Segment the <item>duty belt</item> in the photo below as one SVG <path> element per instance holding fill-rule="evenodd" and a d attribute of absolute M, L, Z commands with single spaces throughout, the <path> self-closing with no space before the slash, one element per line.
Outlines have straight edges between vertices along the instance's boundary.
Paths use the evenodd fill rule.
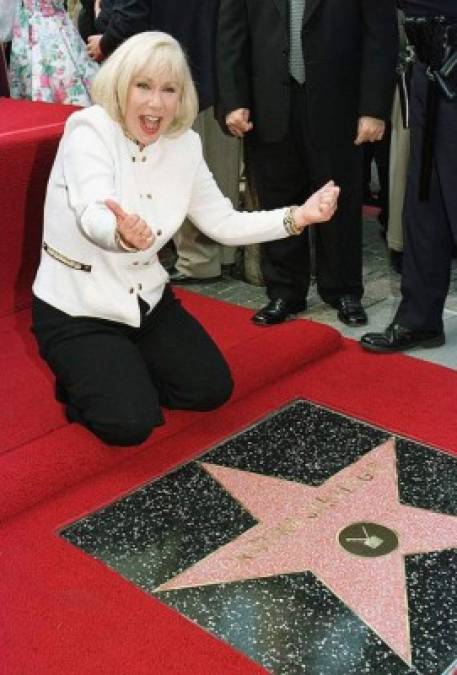
<path fill-rule="evenodd" d="M 449 102 L 457 100 L 457 90 L 450 84 L 449 79 L 457 66 L 457 21 L 441 16 L 434 17 L 409 17 L 405 19 L 405 32 L 416 53 L 417 60 L 425 66 L 428 79 L 428 86 L 423 135 L 419 197 L 420 201 L 425 201 L 429 198 L 430 183 L 433 161 L 434 142 L 439 98 L 442 97 Z"/>

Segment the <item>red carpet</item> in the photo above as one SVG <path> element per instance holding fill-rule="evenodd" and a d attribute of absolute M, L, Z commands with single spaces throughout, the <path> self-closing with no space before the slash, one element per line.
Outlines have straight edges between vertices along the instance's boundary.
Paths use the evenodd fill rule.
<path fill-rule="evenodd" d="M 0 277 L 0 316 L 27 305 L 30 298 L 30 288 L 40 251 L 43 208 L 43 196 L 56 150 L 66 119 L 76 107 L 0 98 L 0 211 L 2 215 L 2 229 Z"/>
<path fill-rule="evenodd" d="M 3 349 L 0 353 L 0 401 L 3 423 L 0 429 L 0 477 L 3 487 L 0 493 L 0 520 L 34 504 L 56 492 L 107 468 L 137 453 L 139 449 L 113 449 L 105 446 L 82 428 L 67 423 L 61 405 L 54 401 L 52 376 L 38 356 L 33 337 L 30 332 L 30 312 L 25 310 L 0 319 L 0 331 Z M 251 313 L 247 310 L 182 291 L 186 307 L 199 318 L 224 351 L 235 377 L 235 388 L 232 401 L 242 397 L 313 360 L 329 353 L 340 346 L 340 335 L 324 325 L 299 322 L 289 323 L 267 330 L 257 327 L 248 320 Z M 156 432 L 143 447 L 154 446 L 165 438 L 186 428 L 192 423 L 204 423 L 209 414 L 180 412 L 167 414 L 167 424 Z"/>
<path fill-rule="evenodd" d="M 0 431 L 0 545 L 0 673 L 7 675 L 220 675 L 248 675 L 263 672 L 257 665 L 58 537 L 59 528 L 193 457 L 294 398 L 305 398 L 451 452 L 457 452 L 456 425 L 457 373 L 403 356 L 379 357 L 363 353 L 357 344 L 341 340 L 338 332 L 316 323 L 299 321 L 267 329 L 257 328 L 249 320 L 250 311 L 182 292 L 183 301 L 215 337 L 230 362 L 236 384 L 233 400 L 214 413 L 167 413 L 167 422 L 143 446 L 133 449 L 107 448 L 82 428 L 67 424 L 60 406 L 53 400 L 52 376 L 38 358 L 29 327 L 30 288 L 39 254 L 44 188 L 57 143 L 70 107 L 0 99 L 0 207 L 4 215 L 0 253 L 0 408 L 3 416 Z"/>
<path fill-rule="evenodd" d="M 4 554 L 0 558 L 2 637 L 5 673 L 13 675 L 31 672 L 35 675 L 117 673 L 153 674 L 186 673 L 262 673 L 258 666 L 125 581 L 99 563 L 59 539 L 55 533 L 58 528 L 188 459 L 293 398 L 303 397 L 449 451 L 457 452 L 455 429 L 457 374 L 443 368 L 400 356 L 378 357 L 363 353 L 357 345 L 347 340 L 342 349 L 291 374 L 204 418 L 196 416 L 191 425 L 129 459 L 128 452 L 114 469 L 58 495 L 6 524 L 0 532 Z M 90 451 L 89 435 L 75 434 L 78 443 Z M 244 352 L 245 364 L 257 357 L 247 346 Z M 68 449 L 62 436 L 60 447 L 63 457 Z"/>

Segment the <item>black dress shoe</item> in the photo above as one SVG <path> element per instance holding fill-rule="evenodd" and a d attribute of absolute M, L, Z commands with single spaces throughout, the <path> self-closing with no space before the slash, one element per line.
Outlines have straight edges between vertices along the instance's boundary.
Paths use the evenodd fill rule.
<path fill-rule="evenodd" d="M 383 353 L 391 353 L 408 350 L 417 347 L 421 347 L 428 348 L 442 346 L 445 342 L 445 336 L 443 332 L 425 331 L 412 330 L 393 321 L 386 329 L 383 333 L 368 333 L 362 336 L 360 342 L 362 347 L 369 351 Z"/>
<path fill-rule="evenodd" d="M 361 303 L 360 299 L 352 295 L 343 295 L 335 304 L 335 306 L 338 310 L 337 316 L 340 321 L 350 326 L 359 326 L 367 324 L 368 320 L 366 313 Z"/>
<path fill-rule="evenodd" d="M 202 284 L 214 282 L 220 280 L 221 276 L 202 278 L 190 276 L 180 271 L 175 268 L 168 271 L 170 282 L 177 285 L 196 284 Z"/>
<path fill-rule="evenodd" d="M 294 314 L 305 310 L 307 306 L 306 301 L 300 302 L 289 302 L 281 298 L 277 298 L 270 301 L 266 306 L 261 309 L 252 317 L 252 321 L 258 325 L 265 326 L 284 322 L 291 314 Z"/>

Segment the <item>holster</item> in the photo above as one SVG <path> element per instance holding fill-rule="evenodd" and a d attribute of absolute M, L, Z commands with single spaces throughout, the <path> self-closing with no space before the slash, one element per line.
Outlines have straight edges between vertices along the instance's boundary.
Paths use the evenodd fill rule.
<path fill-rule="evenodd" d="M 423 131 L 423 138 L 419 198 L 422 202 L 428 200 L 433 159 L 434 141 L 439 102 L 441 97 L 450 102 L 457 100 L 457 83 L 455 87 L 450 80 L 457 67 L 457 23 L 451 21 L 442 16 L 434 17 L 413 17 L 405 19 L 405 30 L 408 40 L 414 49 L 417 60 L 425 66 L 428 79 L 428 86 L 425 117 Z"/>

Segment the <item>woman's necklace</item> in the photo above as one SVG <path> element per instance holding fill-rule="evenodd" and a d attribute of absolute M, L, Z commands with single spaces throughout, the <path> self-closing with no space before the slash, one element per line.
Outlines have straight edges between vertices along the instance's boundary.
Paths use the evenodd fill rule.
<path fill-rule="evenodd" d="M 136 144 L 139 149 L 140 152 L 142 152 L 146 146 L 146 145 L 142 143 L 135 138 L 128 132 L 126 128 L 123 127 L 123 132 L 126 137 L 131 141 Z"/>

